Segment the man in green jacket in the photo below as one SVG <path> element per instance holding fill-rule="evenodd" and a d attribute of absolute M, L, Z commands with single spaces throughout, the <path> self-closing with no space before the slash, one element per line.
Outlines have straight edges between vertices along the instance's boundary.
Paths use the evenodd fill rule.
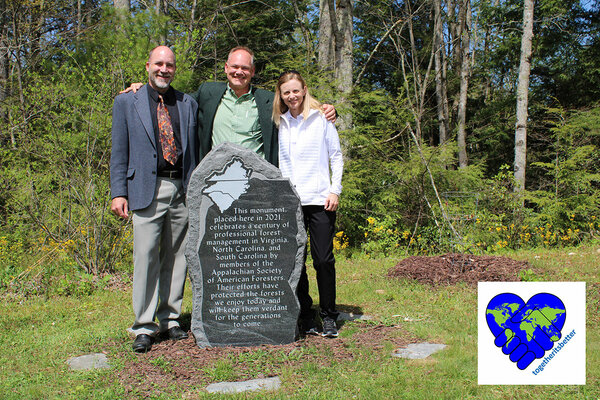
<path fill-rule="evenodd" d="M 274 165 L 278 166 L 278 140 L 277 129 L 271 118 L 274 94 L 272 92 L 256 88 L 251 85 L 251 80 L 255 73 L 254 54 L 248 47 L 238 46 L 230 50 L 225 69 L 228 82 L 207 82 L 201 85 L 197 91 L 192 96 L 199 104 L 197 121 L 200 147 L 199 156 L 200 160 L 213 148 L 224 142 L 235 143 L 254 151 Z M 335 122 L 335 108 L 331 105 L 324 105 L 325 115 L 330 121 Z"/>
<path fill-rule="evenodd" d="M 271 121 L 273 97 L 272 92 L 256 88 L 251 85 L 251 80 L 255 73 L 254 59 L 252 51 L 246 47 L 238 46 L 230 51 L 225 67 L 228 82 L 205 82 L 192 96 L 201 105 L 198 110 L 198 133 L 200 146 L 199 159 L 203 158 L 211 149 L 224 142 L 234 143 L 254 151 L 274 165 L 278 165 L 278 146 L 277 129 Z"/>

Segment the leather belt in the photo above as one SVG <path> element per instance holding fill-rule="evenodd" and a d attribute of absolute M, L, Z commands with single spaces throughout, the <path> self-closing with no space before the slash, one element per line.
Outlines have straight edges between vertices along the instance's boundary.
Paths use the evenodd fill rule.
<path fill-rule="evenodd" d="M 157 176 L 165 178 L 174 179 L 181 179 L 182 177 L 182 172 L 179 170 L 168 170 L 164 171 L 158 171 Z"/>

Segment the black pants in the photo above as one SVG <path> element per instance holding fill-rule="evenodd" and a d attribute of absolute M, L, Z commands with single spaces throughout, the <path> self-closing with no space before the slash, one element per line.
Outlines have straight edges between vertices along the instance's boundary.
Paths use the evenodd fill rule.
<path fill-rule="evenodd" d="M 335 320 L 339 314 L 336 309 L 336 291 L 335 282 L 336 278 L 335 267 L 335 261 L 333 253 L 333 241 L 336 213 L 324 210 L 324 206 L 311 206 L 302 206 L 304 217 L 305 230 L 310 234 L 310 247 L 316 273 L 320 304 L 320 314 L 321 318 L 329 317 Z M 309 284 L 306 269 L 306 264 L 304 264 L 302 270 L 297 290 L 300 307 L 300 320 L 314 319 L 312 308 L 312 299 L 309 293 Z"/>

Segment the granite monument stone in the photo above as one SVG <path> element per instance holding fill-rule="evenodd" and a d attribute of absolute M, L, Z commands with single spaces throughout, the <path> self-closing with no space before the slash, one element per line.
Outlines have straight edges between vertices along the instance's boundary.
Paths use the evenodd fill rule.
<path fill-rule="evenodd" d="M 306 243 L 306 233 L 303 225 L 301 203 L 289 180 L 282 177 L 278 169 L 251 151 L 236 145 L 225 143 L 212 150 L 195 169 L 190 180 L 187 193 L 187 202 L 189 213 L 189 227 L 186 254 L 193 293 L 192 330 L 198 346 L 249 346 L 267 344 L 283 344 L 292 342 L 296 339 L 299 308 L 296 291 L 300 275 Z"/>

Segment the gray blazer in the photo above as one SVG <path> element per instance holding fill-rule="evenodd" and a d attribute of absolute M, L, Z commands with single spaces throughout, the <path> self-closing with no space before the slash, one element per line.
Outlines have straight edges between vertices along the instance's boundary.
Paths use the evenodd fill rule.
<path fill-rule="evenodd" d="M 135 93 L 131 92 L 118 95 L 115 99 L 113 107 L 112 132 L 112 150 L 110 166 L 111 186 L 111 197 L 127 197 L 130 211 L 146 208 L 153 201 L 157 179 L 157 147 L 149 105 L 147 85 L 145 85 Z M 192 97 L 175 90 L 180 123 L 183 156 L 183 185 L 186 189 L 190 176 L 198 161 L 198 148 L 196 128 L 197 103 Z"/>

